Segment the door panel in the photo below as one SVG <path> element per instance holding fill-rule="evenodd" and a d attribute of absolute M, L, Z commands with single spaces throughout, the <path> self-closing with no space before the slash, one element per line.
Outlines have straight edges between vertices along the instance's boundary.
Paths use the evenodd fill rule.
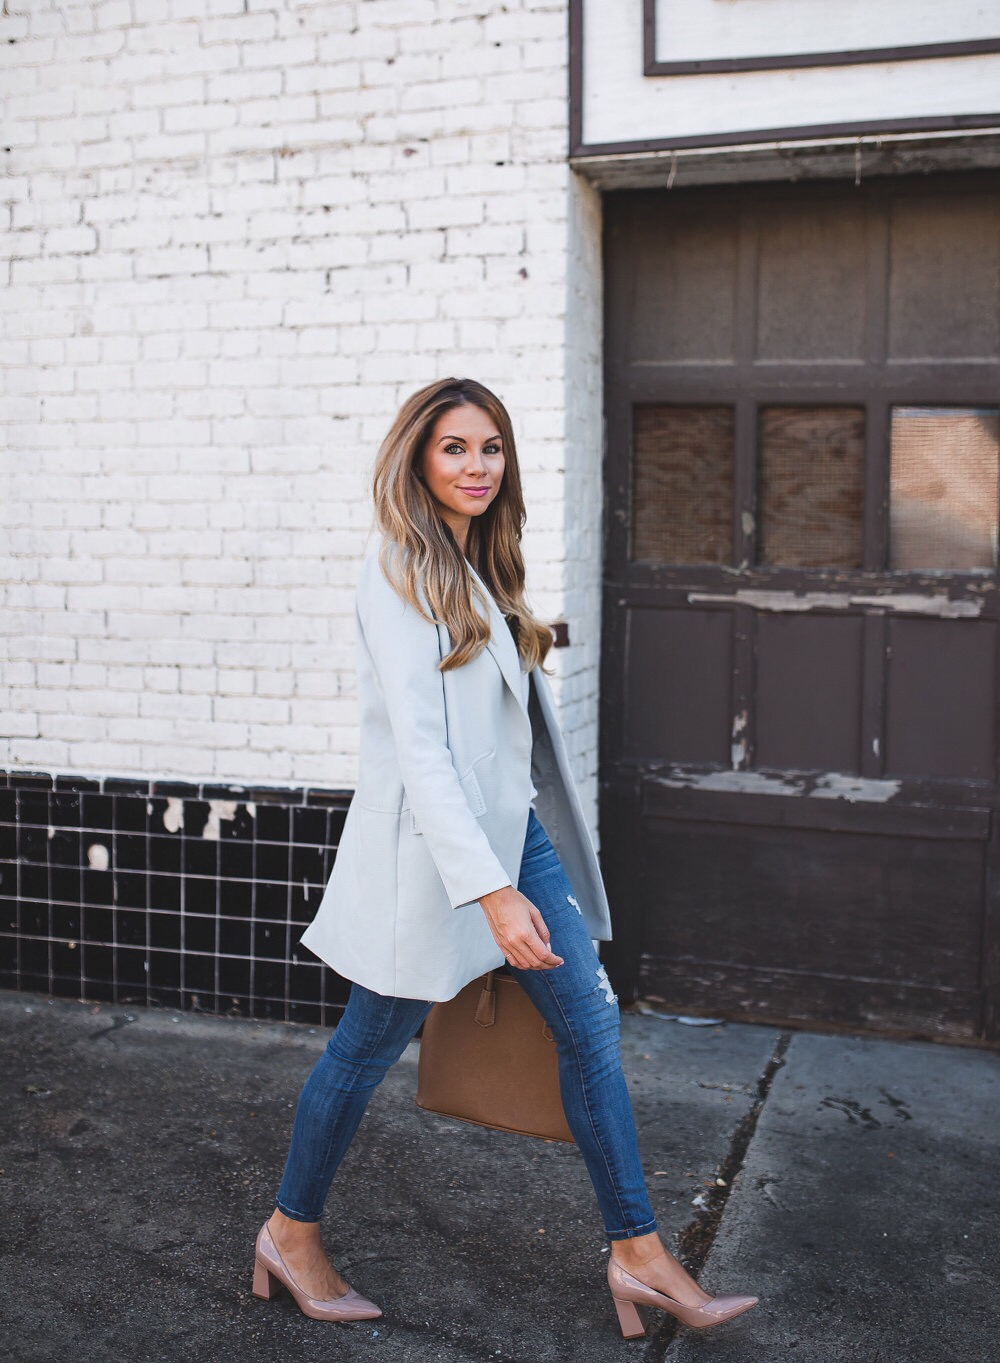
<path fill-rule="evenodd" d="M 866 216 L 864 204 L 845 199 L 830 205 L 825 213 L 817 215 L 811 202 L 786 201 L 762 223 L 758 260 L 758 299 L 755 354 L 759 360 L 841 360 L 858 362 L 863 355 L 866 306 Z M 823 327 L 815 326 L 815 316 L 823 316 Z"/>
<path fill-rule="evenodd" d="M 860 772 L 863 621 L 859 618 L 761 614 L 756 621 L 756 763 L 761 769 Z"/>
<path fill-rule="evenodd" d="M 684 824 L 682 832 L 665 832 L 652 866 L 670 886 L 675 913 L 653 915 L 647 927 L 647 950 L 671 961 L 707 959 L 717 966 L 757 966 L 762 959 L 754 925 L 768 915 L 768 968 L 865 978 L 869 982 L 919 982 L 934 988 L 976 992 L 983 852 L 982 844 L 800 829 L 794 858 L 788 857 L 788 836 L 779 829 Z M 941 903 L 959 904 L 959 911 L 941 915 Z"/>
<path fill-rule="evenodd" d="M 643 364 L 699 360 L 711 363 L 735 358 L 738 239 L 736 224 L 724 209 L 687 213 L 682 210 L 660 221 L 654 212 L 636 223 L 631 249 L 635 252 L 628 299 L 632 321 L 624 341 L 629 362 Z"/>
<path fill-rule="evenodd" d="M 637 758 L 652 755 L 678 762 L 724 763 L 728 761 L 730 720 L 731 624 L 728 615 L 722 612 L 671 610 L 637 610 L 630 613 L 628 624 L 626 752 Z"/>
<path fill-rule="evenodd" d="M 893 195 L 889 210 L 888 357 L 895 361 L 929 359 L 954 362 L 976 357 L 993 362 L 1000 348 L 1000 240 L 995 193 Z"/>
<path fill-rule="evenodd" d="M 981 992 L 979 969 L 982 886 L 988 854 L 989 810 L 956 809 L 944 820 L 926 808 L 840 806 L 835 800 L 777 795 L 757 797 L 650 783 L 643 799 L 643 946 L 639 984 L 642 992 L 680 1011 L 803 1024 L 872 1029 L 972 1040 L 977 1034 Z"/>
<path fill-rule="evenodd" d="M 997 629 L 993 622 L 944 621 L 901 619 L 889 621 L 888 631 L 890 660 L 888 670 L 886 771 L 893 776 L 928 775 L 990 781 L 994 775 Z"/>

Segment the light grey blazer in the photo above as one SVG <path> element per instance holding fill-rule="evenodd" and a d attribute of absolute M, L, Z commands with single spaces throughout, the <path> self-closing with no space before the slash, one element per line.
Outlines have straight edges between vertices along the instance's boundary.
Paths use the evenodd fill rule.
<path fill-rule="evenodd" d="M 346 819 L 334 866 L 315 917 L 301 938 L 303 944 L 345 978 L 383 995 L 442 1001 L 452 997 L 475 976 L 505 963 L 477 898 L 517 881 L 534 782 L 536 811 L 561 860 L 592 938 L 611 938 L 609 908 L 595 852 L 577 794 L 546 677 L 537 665 L 531 672 L 529 711 L 522 702 L 520 659 L 506 621 L 488 593 L 492 637 L 483 653 L 462 667 L 441 673 L 436 666 L 451 646 L 446 627 L 426 620 L 397 594 L 380 571 L 377 536 L 362 562 L 356 597 L 357 675 L 360 718 L 359 779 Z"/>

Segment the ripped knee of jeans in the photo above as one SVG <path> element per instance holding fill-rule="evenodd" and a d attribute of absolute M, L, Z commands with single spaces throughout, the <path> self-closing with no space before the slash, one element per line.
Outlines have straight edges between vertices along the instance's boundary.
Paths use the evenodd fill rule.
<path fill-rule="evenodd" d="M 617 1003 L 617 999 L 606 971 L 605 967 L 601 964 L 596 972 L 599 988 L 603 989 L 607 1003 L 610 1005 Z"/>

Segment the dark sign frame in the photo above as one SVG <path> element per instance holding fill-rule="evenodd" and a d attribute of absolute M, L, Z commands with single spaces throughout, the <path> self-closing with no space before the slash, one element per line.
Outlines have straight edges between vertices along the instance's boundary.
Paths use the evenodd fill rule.
<path fill-rule="evenodd" d="M 586 143 L 583 138 L 583 88 L 584 0 L 569 0 L 569 157 L 579 158 L 705 147 L 719 147 L 779 141 L 829 139 L 898 133 L 960 131 L 1000 127 L 1000 113 L 943 115 L 766 128 L 663 138 L 641 138 L 618 142 Z M 926 59 L 1000 51 L 1000 38 L 837 53 L 799 54 L 789 57 L 762 57 L 690 63 L 655 63 L 655 0 L 643 0 L 644 75 L 653 78 L 669 78 L 680 75 L 800 66 L 860 64 L 866 62 Z"/>

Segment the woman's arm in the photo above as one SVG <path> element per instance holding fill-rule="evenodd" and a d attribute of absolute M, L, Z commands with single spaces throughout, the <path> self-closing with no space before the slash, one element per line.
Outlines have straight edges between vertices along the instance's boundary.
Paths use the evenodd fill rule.
<path fill-rule="evenodd" d="M 413 813 L 455 909 L 511 884 L 509 876 L 496 857 L 483 830 L 469 806 L 448 748 L 443 682 L 436 624 L 424 618 L 399 596 L 383 575 L 375 552 L 364 559 L 358 585 L 358 610 L 365 641 L 373 662 L 392 729 L 401 776 Z"/>
<path fill-rule="evenodd" d="M 370 555 L 362 565 L 358 593 L 358 614 L 387 710 L 406 796 L 454 908 L 479 900 L 494 938 L 507 960 L 524 970 L 550 969 L 564 962 L 549 950 L 549 932 L 538 909 L 513 887 L 467 801 L 448 747 L 448 732 L 437 628 L 406 603 L 385 579 L 376 555 Z"/>
<path fill-rule="evenodd" d="M 366 644 L 373 661 L 393 732 L 401 775 L 412 809 L 454 908 L 479 900 L 494 938 L 509 962 L 522 969 L 547 969 L 564 963 L 549 949 L 549 932 L 538 909 L 513 886 L 466 801 L 448 746 L 443 680 L 437 665 L 440 659 L 437 627 L 404 602 L 383 576 L 375 553 L 363 563 L 358 590 L 358 609 Z"/>

